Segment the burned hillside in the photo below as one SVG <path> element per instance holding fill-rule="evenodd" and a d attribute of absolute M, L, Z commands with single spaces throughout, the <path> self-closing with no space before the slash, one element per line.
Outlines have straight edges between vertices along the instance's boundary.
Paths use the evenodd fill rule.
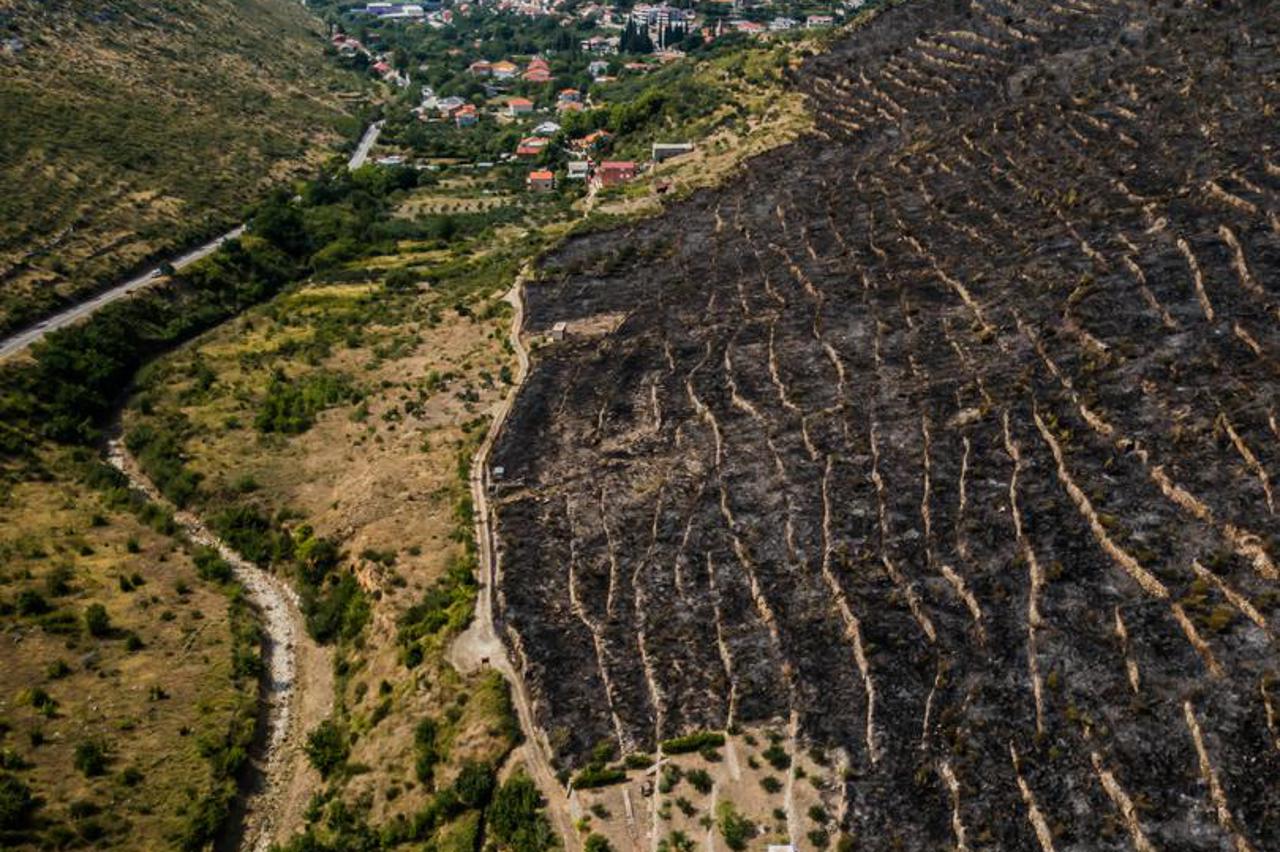
<path fill-rule="evenodd" d="M 577 236 L 555 253 L 525 290 L 527 336 L 567 323 L 568 335 L 539 349 L 494 454 L 500 563 L 496 611 L 546 730 L 565 764 L 580 764 L 599 741 L 651 752 L 661 739 L 700 729 L 770 724 L 844 756 L 838 823 L 865 848 L 1280 849 L 1280 524 L 1280 150 L 1280 16 L 1270 2 L 1175 3 L 1164 0 L 921 1 L 887 12 L 796 73 L 818 119 L 815 133 L 753 161 L 739 178 L 618 231 Z"/>

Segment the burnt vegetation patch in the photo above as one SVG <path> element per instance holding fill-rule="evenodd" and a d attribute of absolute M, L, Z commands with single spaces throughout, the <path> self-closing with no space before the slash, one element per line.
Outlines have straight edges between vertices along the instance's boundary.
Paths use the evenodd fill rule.
<path fill-rule="evenodd" d="M 492 459 L 505 469 L 494 496 L 501 547 L 497 613 L 559 759 L 581 767 L 602 739 L 624 754 L 692 733 L 756 724 L 795 725 L 801 741 L 833 750 L 843 771 L 830 831 L 852 834 L 862 848 L 1259 849 L 1280 847 L 1277 479 L 1280 475 L 1280 161 L 1275 124 L 1280 20 L 1267 2 L 1185 3 L 1141 0 L 915 2 L 887 12 L 795 74 L 818 116 L 813 134 L 758 158 L 732 182 L 674 205 L 661 217 L 569 240 L 526 288 L 526 335 L 569 329 L 539 350 Z"/>

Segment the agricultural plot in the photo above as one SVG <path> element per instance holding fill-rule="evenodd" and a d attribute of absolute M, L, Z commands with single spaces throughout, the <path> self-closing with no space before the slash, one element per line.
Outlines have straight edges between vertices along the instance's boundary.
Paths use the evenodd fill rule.
<path fill-rule="evenodd" d="M 581 767 L 603 741 L 625 755 L 686 732 L 770 725 L 831 753 L 841 771 L 832 823 L 864 848 L 1265 849 L 1280 846 L 1277 478 L 1280 474 L 1280 160 L 1276 150 L 1277 17 L 1266 3 L 1179 4 L 1130 0 L 919 2 L 892 10 L 796 73 L 818 116 L 811 134 L 753 160 L 739 178 L 620 230 L 577 236 L 548 258 L 526 291 L 525 335 L 542 336 L 564 321 L 569 334 L 540 346 L 493 456 L 500 561 L 495 610 L 559 759 Z"/>

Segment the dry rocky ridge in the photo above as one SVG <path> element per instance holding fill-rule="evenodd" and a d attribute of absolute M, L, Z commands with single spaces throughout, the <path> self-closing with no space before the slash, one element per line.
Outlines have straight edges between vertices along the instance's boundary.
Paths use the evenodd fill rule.
<path fill-rule="evenodd" d="M 795 722 L 800 741 L 841 754 L 837 822 L 863 848 L 1280 849 L 1279 540 L 1274 491 L 1280 471 L 1280 159 L 1276 144 L 1280 17 L 1270 2 L 925 0 L 890 10 L 796 73 L 818 116 L 814 133 L 754 160 L 740 177 L 621 230 L 577 236 L 551 255 L 525 291 L 525 335 L 544 335 L 566 322 L 566 338 L 540 346 L 491 458 L 500 566 L 494 613 L 560 760 L 580 766 L 601 740 L 633 752 L 688 731 Z"/>

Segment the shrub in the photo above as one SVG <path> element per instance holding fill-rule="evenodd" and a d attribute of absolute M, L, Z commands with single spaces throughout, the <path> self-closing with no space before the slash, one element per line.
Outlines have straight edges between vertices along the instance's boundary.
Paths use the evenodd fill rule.
<path fill-rule="evenodd" d="M 718 828 L 728 847 L 736 852 L 746 849 L 749 841 L 756 834 L 756 826 L 752 821 L 737 811 L 731 801 L 721 801 L 716 808 Z"/>
<path fill-rule="evenodd" d="M 777 770 L 784 770 L 790 767 L 791 761 L 790 757 L 781 744 L 775 742 L 762 752 L 762 756 Z"/>
<path fill-rule="evenodd" d="M 311 764 L 320 773 L 322 778 L 328 778 L 330 774 L 344 764 L 349 754 L 349 746 L 345 732 L 338 724 L 331 720 L 326 720 L 318 725 L 308 736 L 305 751 Z"/>
<path fill-rule="evenodd" d="M 725 740 L 724 733 L 704 731 L 666 740 L 661 743 L 662 753 L 670 755 L 675 755 L 702 751 L 707 748 L 721 748 L 724 744 Z"/>
<path fill-rule="evenodd" d="M 434 768 L 441 758 L 437 748 L 437 726 L 433 719 L 423 718 L 415 729 L 415 773 L 419 781 L 425 784 L 431 783 L 434 773 Z"/>
<path fill-rule="evenodd" d="M 760 785 L 768 794 L 776 794 L 783 789 L 783 784 L 774 776 L 771 775 L 761 778 Z"/>
<path fill-rule="evenodd" d="M 108 613 L 103 605 L 96 603 L 87 607 L 84 615 L 85 625 L 90 635 L 99 638 L 107 637 L 111 631 L 111 625 Z"/>
<path fill-rule="evenodd" d="M 589 789 L 607 786 L 624 782 L 627 776 L 625 770 L 615 767 L 596 767 L 588 766 L 579 772 L 573 779 L 573 786 L 577 789 Z"/>
<path fill-rule="evenodd" d="M 829 821 L 830 817 L 827 811 L 820 804 L 814 804 L 808 810 L 808 814 L 811 820 L 819 824 L 824 825 Z"/>
<path fill-rule="evenodd" d="M 603 836 L 598 834 L 592 833 L 587 838 L 584 844 L 584 852 L 613 852 L 613 848 L 607 839 Z"/>
<path fill-rule="evenodd" d="M 81 772 L 87 777 L 95 777 L 101 775 L 105 772 L 109 759 L 109 753 L 106 744 L 100 740 L 85 740 L 76 746 L 73 760 L 75 768 Z"/>
<path fill-rule="evenodd" d="M 322 373 L 310 375 L 300 380 L 291 379 L 278 370 L 268 387 L 266 396 L 255 418 L 255 427 L 260 431 L 268 433 L 299 434 L 309 429 L 320 411 L 343 402 L 356 400 L 359 395 L 345 375 Z"/>
<path fill-rule="evenodd" d="M 69 594 L 72 590 L 71 581 L 74 576 L 74 572 L 70 565 L 62 564 L 53 568 L 45 578 L 46 593 L 51 597 L 60 597 Z"/>
<path fill-rule="evenodd" d="M 692 852 L 696 847 L 696 843 L 682 831 L 677 830 L 671 832 L 670 835 L 659 842 L 658 847 L 659 852 Z"/>
<path fill-rule="evenodd" d="M 459 801 L 467 807 L 482 808 L 487 805 L 493 794 L 496 780 L 494 769 L 490 764 L 470 761 L 463 766 L 453 787 Z"/>
<path fill-rule="evenodd" d="M 829 845 L 830 840 L 829 834 L 825 829 L 819 828 L 815 828 L 807 833 L 807 837 L 812 846 L 818 849 L 826 849 Z"/>
<path fill-rule="evenodd" d="M 693 787 L 701 794 L 705 795 L 711 792 L 713 785 L 713 781 L 710 775 L 706 770 L 700 769 L 695 769 L 686 773 L 686 778 Z"/>
<path fill-rule="evenodd" d="M 219 555 L 214 548 L 203 546 L 195 549 L 192 556 L 199 577 L 207 582 L 226 583 L 232 579 L 233 574 L 231 565 Z"/>
<path fill-rule="evenodd" d="M 18 613 L 22 615 L 37 616 L 50 612 L 51 608 L 44 596 L 34 590 L 26 589 L 19 593 L 16 603 Z"/>
<path fill-rule="evenodd" d="M 12 831 L 24 828 L 32 815 L 39 806 L 39 801 L 33 796 L 29 787 L 17 776 L 7 773 L 0 773 L 0 831 Z"/>

